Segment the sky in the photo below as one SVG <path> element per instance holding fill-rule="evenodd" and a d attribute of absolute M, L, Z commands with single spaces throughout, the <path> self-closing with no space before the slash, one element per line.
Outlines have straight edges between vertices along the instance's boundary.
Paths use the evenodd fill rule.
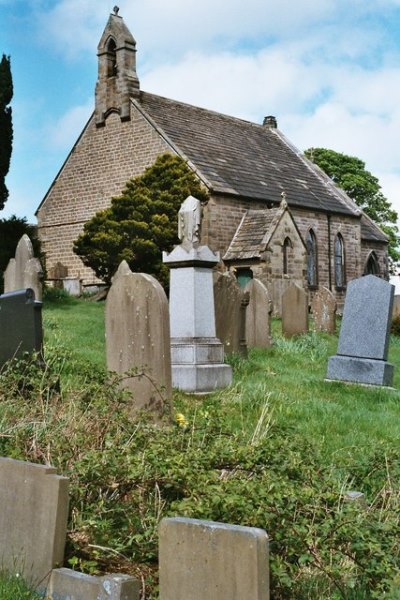
<path fill-rule="evenodd" d="M 361 158 L 372 173 L 378 177 L 385 195 L 400 215 L 400 0 L 211 0 L 116 0 L 124 20 L 137 42 L 137 72 L 143 90 L 260 123 L 267 114 L 276 116 L 279 128 L 297 148 L 325 147 Z M 14 214 L 35 224 L 35 212 L 94 108 L 94 91 L 97 75 L 97 46 L 115 1 L 103 0 L 0 0 L 0 53 L 10 54 L 14 85 L 13 110 L 14 139 L 11 166 L 6 181 L 10 194 L 0 219 Z"/>

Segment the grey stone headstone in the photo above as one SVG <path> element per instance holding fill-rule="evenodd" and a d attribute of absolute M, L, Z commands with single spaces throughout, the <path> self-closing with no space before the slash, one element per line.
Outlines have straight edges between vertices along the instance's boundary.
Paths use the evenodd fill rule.
<path fill-rule="evenodd" d="M 159 531 L 160 538 L 159 551 L 160 600 L 269 600 L 268 538 L 266 532 L 260 529 L 207 521 L 183 518 L 166 518 L 161 521 Z"/>
<path fill-rule="evenodd" d="M 15 357 L 20 358 L 26 353 L 31 353 L 35 351 L 41 353 L 43 340 L 42 321 L 42 303 L 35 301 L 34 293 L 32 289 L 27 289 L 9 293 L 0 296 L 0 368 L 9 360 Z"/>
<path fill-rule="evenodd" d="M 314 319 L 314 324 L 315 330 L 328 333 L 334 333 L 336 329 L 336 309 L 337 307 L 335 298 L 332 292 L 327 287 L 321 287 L 316 293 L 312 301 L 311 306 Z"/>
<path fill-rule="evenodd" d="M 4 293 L 8 293 L 17 289 L 16 284 L 16 263 L 15 258 L 11 258 L 8 263 L 7 267 L 3 275 L 4 279 Z"/>
<path fill-rule="evenodd" d="M 259 279 L 251 279 L 244 289 L 249 293 L 249 304 L 246 311 L 246 340 L 248 348 L 265 348 L 270 347 L 272 342 L 271 335 L 271 325 L 272 303 L 268 290 L 264 284 Z"/>
<path fill-rule="evenodd" d="M 25 286 L 25 271 L 27 264 L 30 259 L 34 258 L 34 254 L 32 244 L 30 239 L 27 234 L 24 234 L 19 241 L 17 246 L 15 255 L 16 267 L 16 279 L 15 283 L 17 287 L 14 289 L 22 289 L 28 286 Z"/>
<path fill-rule="evenodd" d="M 285 291 L 282 296 L 282 333 L 287 337 L 291 337 L 297 335 L 308 333 L 308 297 L 306 292 L 299 286 L 295 284 L 291 284 Z"/>
<path fill-rule="evenodd" d="M 239 353 L 246 355 L 247 351 L 245 326 L 246 328 L 246 304 L 243 290 L 239 285 L 236 278 L 232 272 L 214 272 L 213 276 L 214 284 L 215 317 L 216 329 L 216 336 L 223 342 L 225 354 Z"/>
<path fill-rule="evenodd" d="M 27 261 L 25 268 L 23 280 L 25 288 L 30 288 L 34 290 L 36 300 L 41 301 L 42 299 L 42 283 L 43 273 L 40 261 L 36 258 L 32 258 Z"/>
<path fill-rule="evenodd" d="M 171 400 L 172 393 L 171 376 L 170 336 L 168 302 L 163 288 L 154 277 L 146 274 L 131 272 L 127 263 L 123 261 L 114 277 L 106 302 L 106 344 L 107 366 L 109 370 L 122 374 L 132 369 L 137 369 L 138 373 L 144 373 L 141 377 L 129 377 L 122 384 L 132 391 L 135 410 L 145 409 L 160 413 Z"/>
<path fill-rule="evenodd" d="M 141 582 L 130 576 L 121 574 L 112 574 L 104 576 L 93 576 L 85 574 L 66 568 L 61 568 L 52 570 L 47 591 L 47 598 L 54 600 L 140 600 Z"/>
<path fill-rule="evenodd" d="M 372 274 L 349 282 L 347 290 L 342 323 L 339 340 L 337 355 L 330 357 L 328 364 L 327 379 L 357 382 L 366 384 L 391 386 L 393 377 L 393 365 L 387 362 L 394 293 L 394 286 Z"/>
<path fill-rule="evenodd" d="M 62 565 L 63 561 L 67 527 L 68 507 L 68 479 L 57 475 L 56 470 L 51 467 L 0 457 L 0 560 L 1 568 L 7 571 L 20 573 L 22 577 L 34 586 L 44 587 L 52 569 Z"/>

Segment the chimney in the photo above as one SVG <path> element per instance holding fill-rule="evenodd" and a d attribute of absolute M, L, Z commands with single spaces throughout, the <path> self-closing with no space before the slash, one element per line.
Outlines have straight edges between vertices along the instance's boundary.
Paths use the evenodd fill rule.
<path fill-rule="evenodd" d="M 277 127 L 277 120 L 275 116 L 270 116 L 272 115 L 264 117 L 263 126 L 268 128 L 272 128 L 276 129 Z"/>

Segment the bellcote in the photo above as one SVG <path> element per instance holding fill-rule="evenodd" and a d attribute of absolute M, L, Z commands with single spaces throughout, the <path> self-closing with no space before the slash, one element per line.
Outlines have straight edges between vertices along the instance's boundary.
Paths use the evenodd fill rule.
<path fill-rule="evenodd" d="M 140 86 L 136 71 L 136 42 L 123 20 L 118 14 L 119 9 L 115 6 L 114 11 L 110 16 L 97 48 L 98 64 L 98 76 L 95 93 L 95 117 L 97 126 L 103 126 L 107 117 L 110 112 L 118 112 L 122 121 L 130 120 L 130 98 L 140 96 Z"/>

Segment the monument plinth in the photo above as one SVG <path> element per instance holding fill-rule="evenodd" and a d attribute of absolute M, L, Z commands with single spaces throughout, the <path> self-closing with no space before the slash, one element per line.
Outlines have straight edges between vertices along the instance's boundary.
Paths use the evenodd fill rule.
<path fill-rule="evenodd" d="M 221 341 L 216 337 L 212 270 L 219 261 L 219 253 L 214 253 L 206 246 L 199 246 L 201 218 L 201 201 L 189 196 L 182 205 L 179 215 L 179 226 L 178 235 L 182 242 L 170 254 L 163 252 L 163 262 L 170 267 L 170 317 L 172 380 L 173 386 L 184 391 L 202 393 L 208 392 L 228 386 L 232 380 L 231 367 L 224 364 L 224 350 Z"/>

